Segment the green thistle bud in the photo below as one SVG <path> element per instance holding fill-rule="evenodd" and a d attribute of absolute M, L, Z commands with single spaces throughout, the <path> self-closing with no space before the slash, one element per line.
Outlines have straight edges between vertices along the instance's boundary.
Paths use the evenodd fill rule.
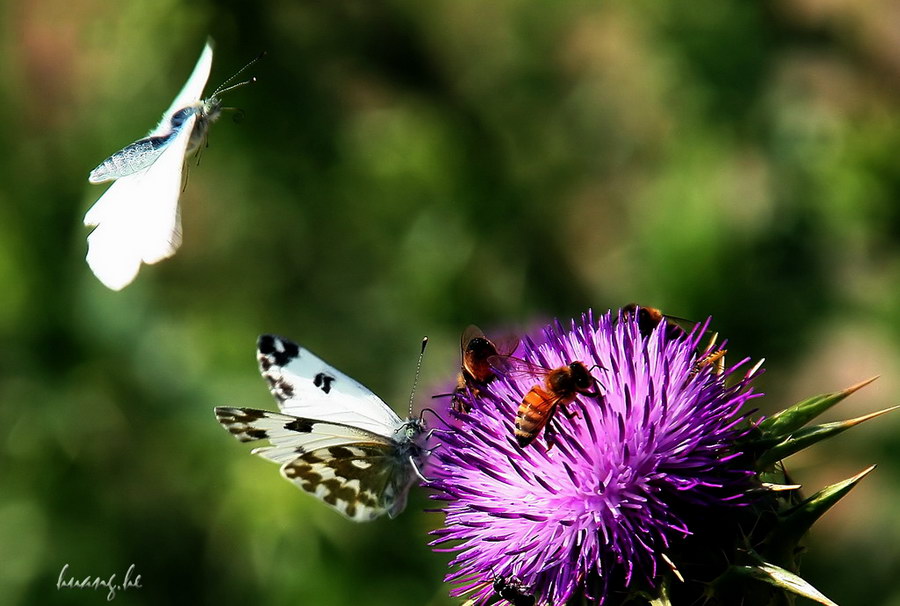
<path fill-rule="evenodd" d="M 749 606 L 777 606 L 794 604 L 795 596 L 802 596 L 820 604 L 836 606 L 833 602 L 799 575 L 800 557 L 803 551 L 802 542 L 810 527 L 876 466 L 871 466 L 852 477 L 824 488 L 807 498 L 802 497 L 799 485 L 792 482 L 782 462 L 786 458 L 812 445 L 837 435 L 863 422 L 899 408 L 893 407 L 853 419 L 816 425 L 809 425 L 815 418 L 858 390 L 874 381 L 877 376 L 840 391 L 808 398 L 760 422 L 748 432 L 743 450 L 753 457 L 762 496 L 746 513 L 732 547 L 727 568 L 707 585 L 704 595 L 707 605 L 740 603 Z M 664 597 L 652 603 L 661 605 L 679 603 Z"/>

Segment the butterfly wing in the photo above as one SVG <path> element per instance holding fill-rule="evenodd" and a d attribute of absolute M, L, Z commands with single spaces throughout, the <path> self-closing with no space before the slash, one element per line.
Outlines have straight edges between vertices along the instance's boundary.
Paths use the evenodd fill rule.
<path fill-rule="evenodd" d="M 261 374 L 266 380 L 282 412 L 291 415 L 350 425 L 387 437 L 393 436 L 403 423 L 396 413 L 380 398 L 366 387 L 293 342 L 273 335 L 263 335 L 259 337 L 257 355 Z"/>
<path fill-rule="evenodd" d="M 191 115 L 182 125 L 158 160 L 146 169 L 116 180 L 88 211 L 84 218 L 85 226 L 97 226 L 88 237 L 87 262 L 97 278 L 112 290 L 119 290 L 130 283 L 138 273 L 141 263 L 155 263 L 174 254 L 181 242 L 181 230 L 178 203 L 181 187 L 181 177 L 187 146 L 197 116 Z"/>
<path fill-rule="evenodd" d="M 217 407 L 215 411 L 218 421 L 241 442 L 268 440 L 270 445 L 256 448 L 251 452 L 281 465 L 281 472 L 284 477 L 351 520 L 360 522 L 374 519 L 386 513 L 391 517 L 398 515 L 405 507 L 408 491 L 416 476 L 408 457 L 419 453 L 412 441 L 397 442 L 390 438 L 356 427 L 247 408 Z"/>
<path fill-rule="evenodd" d="M 146 137 L 132 143 L 112 155 L 90 172 L 89 179 L 90 183 L 101 183 L 118 179 L 136 173 L 153 164 L 167 148 L 173 131 L 181 127 L 172 122 L 174 115 L 180 110 L 187 107 L 199 107 L 201 96 L 211 69 L 212 55 L 211 41 L 208 41 L 189 79 L 165 113 L 160 122 Z"/>
<path fill-rule="evenodd" d="M 185 84 L 164 114 L 160 123 L 148 136 L 154 136 L 163 135 L 169 132 L 171 117 L 179 110 L 185 107 L 193 105 L 199 102 L 202 96 L 204 88 L 209 78 L 213 56 L 212 40 L 208 39 L 195 67 Z"/>
<path fill-rule="evenodd" d="M 97 227 L 88 237 L 87 262 L 96 276 L 110 289 L 119 290 L 133 281 L 143 263 L 155 263 L 174 254 L 181 242 L 181 231 L 178 200 L 182 183 L 181 175 L 187 149 L 197 118 L 196 113 L 190 113 L 177 127 L 173 127 L 172 117 L 179 110 L 198 103 L 210 73 L 212 60 L 212 43 L 208 40 L 198 61 L 186 83 L 149 137 L 168 137 L 161 151 L 152 150 L 157 159 L 144 169 L 118 178 L 85 215 L 84 224 Z"/>

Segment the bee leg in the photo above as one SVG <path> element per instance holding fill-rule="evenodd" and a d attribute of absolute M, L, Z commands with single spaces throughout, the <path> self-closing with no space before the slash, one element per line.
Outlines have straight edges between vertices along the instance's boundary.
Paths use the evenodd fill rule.
<path fill-rule="evenodd" d="M 545 435 L 546 451 L 548 452 L 552 449 L 556 442 L 556 432 L 552 428 L 548 426 L 545 430 Z"/>
<path fill-rule="evenodd" d="M 471 412 L 472 406 L 468 402 L 461 400 L 457 400 L 454 404 L 453 409 L 459 413 L 463 413 L 467 414 L 467 413 Z"/>
<path fill-rule="evenodd" d="M 549 452 L 555 444 L 556 440 L 556 431 L 555 424 L 553 423 L 555 414 L 557 409 L 561 407 L 568 417 L 568 414 L 564 406 L 560 403 L 557 408 L 551 410 L 550 414 L 544 429 L 545 441 L 547 445 L 547 451 Z"/>
<path fill-rule="evenodd" d="M 569 411 L 566 404 L 560 403 L 559 406 L 566 418 L 570 419 L 581 418 L 577 411 Z"/>

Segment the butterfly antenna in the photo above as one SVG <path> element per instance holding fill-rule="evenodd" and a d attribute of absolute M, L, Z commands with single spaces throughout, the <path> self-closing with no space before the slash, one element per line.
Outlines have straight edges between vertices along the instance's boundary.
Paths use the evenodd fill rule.
<path fill-rule="evenodd" d="M 225 81 L 214 91 L 210 97 L 216 97 L 224 93 L 249 83 L 253 83 L 257 81 L 255 77 L 249 79 L 231 86 L 227 86 L 243 72 L 257 62 L 266 55 L 266 51 L 263 51 L 252 60 L 241 68 Z"/>
<path fill-rule="evenodd" d="M 427 336 L 423 338 L 421 346 L 420 354 L 418 358 L 413 384 L 409 400 L 409 416 L 412 416 L 414 397 L 419 377 L 424 354 L 428 342 L 428 338 Z"/>
<path fill-rule="evenodd" d="M 445 426 L 450 426 L 433 408 L 426 407 L 421 410 L 420 415 L 420 419 L 424 419 L 424 413 L 429 412 L 436 418 Z M 432 428 L 429 433 L 436 431 Z"/>
<path fill-rule="evenodd" d="M 220 96 L 225 93 L 245 85 L 257 82 L 257 77 L 253 77 L 249 79 L 224 88 L 221 87 L 214 92 L 211 96 L 211 98 L 215 98 Z"/>

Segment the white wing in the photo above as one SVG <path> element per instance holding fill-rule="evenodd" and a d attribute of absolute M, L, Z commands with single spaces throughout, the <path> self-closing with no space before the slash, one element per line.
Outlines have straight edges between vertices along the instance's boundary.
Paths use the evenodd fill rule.
<path fill-rule="evenodd" d="M 212 59 L 211 41 L 208 41 L 194 70 L 186 83 L 162 118 L 160 122 L 146 137 L 132 143 L 112 155 L 90 172 L 89 183 L 101 183 L 118 179 L 134 174 L 153 164 L 164 152 L 173 141 L 166 140 L 174 130 L 172 121 L 175 114 L 182 109 L 190 107 L 202 112 L 207 107 L 200 99 L 210 72 Z M 197 139 L 201 139 L 206 132 L 198 134 Z M 208 125 L 205 120 L 201 124 Z"/>
<path fill-rule="evenodd" d="M 211 70 L 213 54 L 211 38 L 206 44 L 194 69 L 187 81 L 164 114 L 160 123 L 148 136 L 155 136 L 167 134 L 170 129 L 170 121 L 174 113 L 183 108 L 195 104 L 200 101 Z"/>
<path fill-rule="evenodd" d="M 271 460 L 282 463 L 301 454 L 320 449 L 359 443 L 376 443 L 388 446 L 394 444 L 392 439 L 356 427 L 249 408 L 217 407 L 215 411 L 218 419 L 240 442 L 248 442 L 260 440 L 269 440 L 271 446 L 256 448 L 253 452 Z M 288 457 L 280 453 L 286 453 L 288 448 L 294 453 L 294 457 Z"/>
<path fill-rule="evenodd" d="M 116 180 L 88 211 L 83 219 L 86 226 L 97 226 L 87 239 L 88 245 L 87 262 L 97 278 L 112 290 L 119 290 L 130 283 L 138 273 L 141 263 L 155 263 L 174 254 L 181 242 L 181 231 L 178 203 L 182 183 L 181 177 L 187 146 L 197 117 L 192 114 L 156 162 L 146 169 Z"/>
<path fill-rule="evenodd" d="M 393 437 L 404 421 L 380 398 L 366 387 L 322 360 L 309 351 L 286 339 L 271 335 L 261 335 L 258 341 L 258 358 L 261 374 L 266 380 L 282 412 L 291 415 L 353 426 L 387 437 Z"/>
<path fill-rule="evenodd" d="M 145 169 L 117 179 L 85 215 L 84 224 L 97 227 L 88 237 L 87 262 L 98 279 L 111 289 L 119 290 L 128 285 L 136 276 L 142 263 L 155 263 L 172 255 L 181 244 L 181 230 L 178 202 L 181 186 L 181 175 L 187 148 L 198 117 L 193 114 L 183 123 L 178 132 L 155 161 Z M 174 113 L 183 108 L 199 102 L 210 73 L 212 61 L 212 42 L 207 41 L 194 70 L 158 125 L 148 136 L 165 136 L 172 131 L 171 119 Z"/>
<path fill-rule="evenodd" d="M 268 440 L 271 445 L 255 448 L 252 453 L 280 464 L 282 475 L 301 489 L 311 494 L 346 517 L 359 522 L 371 520 L 386 513 L 394 517 L 404 509 L 409 489 L 416 477 L 411 458 L 421 455 L 419 448 L 410 441 L 399 442 L 356 427 L 247 408 L 217 407 L 215 411 L 218 421 L 241 442 Z"/>

